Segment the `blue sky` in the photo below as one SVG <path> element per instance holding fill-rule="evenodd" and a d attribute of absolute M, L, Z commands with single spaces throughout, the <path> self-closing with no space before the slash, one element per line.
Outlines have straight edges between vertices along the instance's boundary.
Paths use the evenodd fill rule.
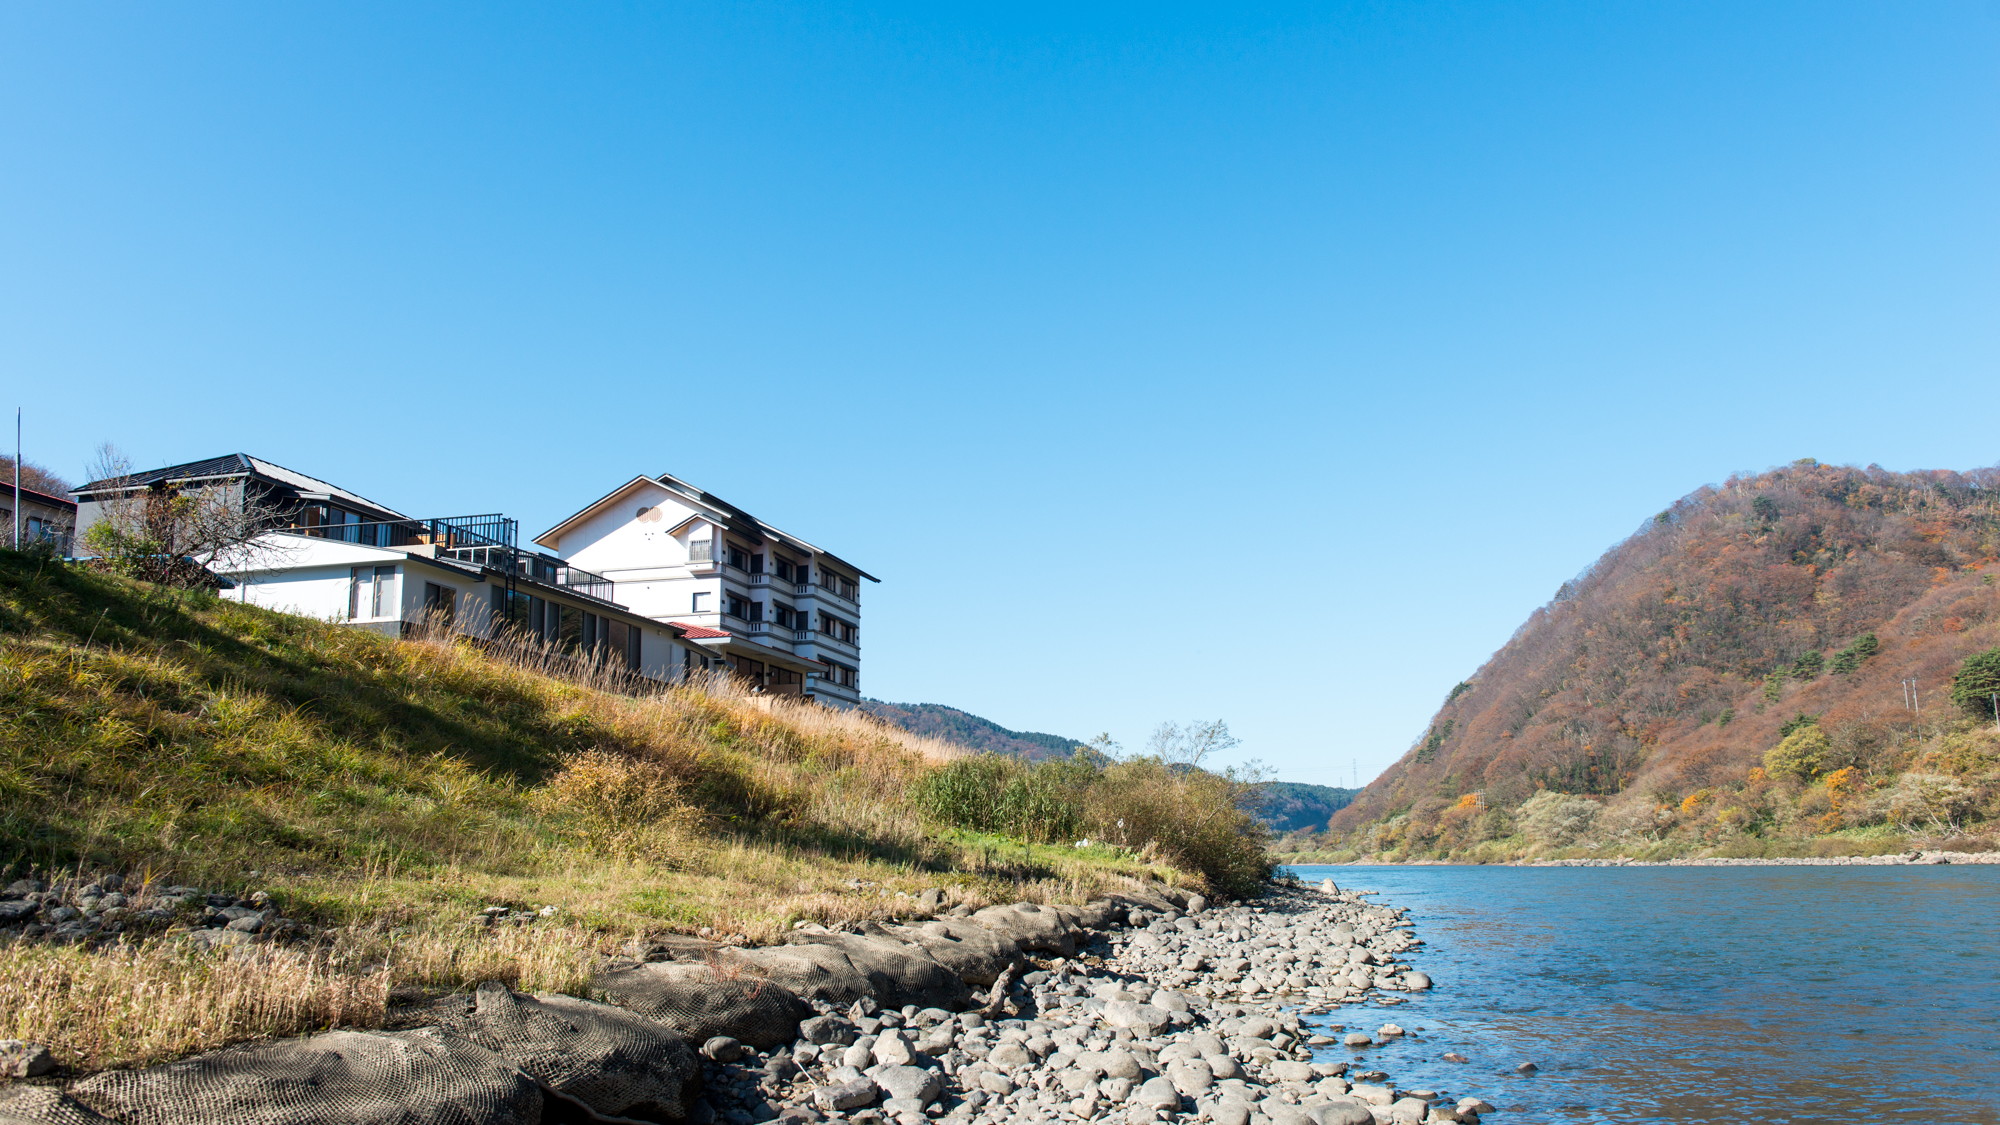
<path fill-rule="evenodd" d="M 1903 469 L 1999 462 L 2000 3 L 1730 3 L 223 5 L 8 4 L 0 24 L 0 374 L 28 419 L 29 457 L 77 475 L 103 440 L 152 465 L 243 449 L 425 515 L 504 509 L 539 530 L 636 472 L 674 471 L 867 567 L 864 690 L 884 698 L 952 703 L 1016 727 L 1140 743 L 1159 720 L 1222 717 L 1280 777 L 1333 784 L 1371 775 L 1406 749 L 1438 701 L 1566 579 L 1675 498 L 1709 481 L 1805 456 Z"/>

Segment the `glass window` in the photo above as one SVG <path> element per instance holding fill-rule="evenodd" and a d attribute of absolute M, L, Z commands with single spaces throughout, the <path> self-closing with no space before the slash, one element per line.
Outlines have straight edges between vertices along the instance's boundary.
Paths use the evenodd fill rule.
<path fill-rule="evenodd" d="M 455 621 L 455 608 L 456 590 L 433 582 L 425 582 L 425 614 L 440 624 L 449 624 Z"/>
<path fill-rule="evenodd" d="M 697 591 L 692 594 L 692 612 L 698 614 L 709 611 L 713 593 L 706 591 Z"/>

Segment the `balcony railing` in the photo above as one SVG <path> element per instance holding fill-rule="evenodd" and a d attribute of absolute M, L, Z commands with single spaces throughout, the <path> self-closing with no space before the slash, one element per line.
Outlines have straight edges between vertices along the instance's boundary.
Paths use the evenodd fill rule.
<path fill-rule="evenodd" d="M 583 597 L 614 606 L 615 585 L 608 577 L 522 552 L 517 545 L 518 522 L 495 513 L 460 517 L 286 526 L 272 531 L 376 547 L 433 547 L 436 555 L 557 587 Z"/>

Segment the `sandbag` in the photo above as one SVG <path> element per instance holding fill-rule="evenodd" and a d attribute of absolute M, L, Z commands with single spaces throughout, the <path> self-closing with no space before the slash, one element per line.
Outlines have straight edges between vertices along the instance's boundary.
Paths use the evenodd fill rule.
<path fill-rule="evenodd" d="M 534 1081 L 492 1051 L 433 1027 L 400 1032 L 333 1031 L 306 1038 L 223 1049 L 146 1069 L 108 1071 L 75 1083 L 69 1093 L 79 1102 L 126 1125 L 460 1125 L 539 1125 L 543 1095 Z"/>
<path fill-rule="evenodd" d="M 1022 954 L 1014 942 L 968 919 L 939 918 L 907 926 L 891 925 L 877 927 L 885 936 L 920 947 L 942 966 L 969 986 L 988 987 L 1011 965 L 1020 961 Z"/>
<path fill-rule="evenodd" d="M 1077 922 L 1083 928 L 1094 931 L 1103 931 L 1125 923 L 1127 916 L 1127 907 L 1122 903 L 1106 899 L 1100 899 L 1087 903 L 1077 910 Z"/>
<path fill-rule="evenodd" d="M 843 1006 L 873 994 L 873 986 L 866 973 L 855 967 L 840 949 L 827 944 L 800 944 L 729 951 L 726 963 L 750 975 L 774 982 L 806 999 Z"/>
<path fill-rule="evenodd" d="M 1029 903 L 1016 904 L 990 906 L 975 912 L 972 920 L 1012 941 L 1021 950 L 1053 953 L 1066 957 L 1075 955 L 1075 929 L 1054 909 Z"/>
<path fill-rule="evenodd" d="M 463 1002 L 437 1011 L 443 1028 L 500 1055 L 546 1089 L 603 1114 L 661 1122 L 679 1122 L 700 1069 L 697 1057 L 680 1035 L 665 1025 L 624 1009 L 558 994 L 518 995 L 499 983 L 488 982 Z"/>
<path fill-rule="evenodd" d="M 970 1002 L 970 994 L 960 978 L 933 958 L 923 947 L 881 934 L 804 933 L 792 935 L 791 945 L 825 945 L 839 950 L 866 978 L 877 1002 L 894 1009 L 908 1006 L 956 1010 Z"/>
<path fill-rule="evenodd" d="M 116 1125 L 116 1123 L 67 1097 L 56 1087 L 13 1084 L 0 1087 L 0 1125 Z"/>
<path fill-rule="evenodd" d="M 706 964 L 653 963 L 601 973 L 592 984 L 599 995 L 608 1002 L 662 1024 L 694 1044 L 716 1036 L 729 1036 L 763 1050 L 795 1039 L 800 1021 L 814 1014 L 810 1006 L 781 982 L 750 974 L 719 973 Z"/>

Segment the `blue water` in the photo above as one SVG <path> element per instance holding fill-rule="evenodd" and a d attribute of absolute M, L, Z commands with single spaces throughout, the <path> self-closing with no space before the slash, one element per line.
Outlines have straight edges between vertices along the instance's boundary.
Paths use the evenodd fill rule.
<path fill-rule="evenodd" d="M 1302 866 L 1289 869 L 1313 883 L 1330 876 L 1344 889 L 1380 891 L 1373 901 L 1410 909 L 1422 947 L 1407 958 L 1434 977 L 1436 988 L 1394 1008 L 1349 1006 L 1320 1020 L 1371 1032 L 1387 1021 L 1413 1030 L 1410 1039 L 1352 1054 L 1406 1087 L 1476 1094 L 1503 1110 L 1491 1123 L 1660 1122 L 1815 1125 L 1906 1122 L 2000 1124 L 2000 866 L 1579 868 Z M 1538 1074 L 1515 1074 L 1521 1061 L 1538 1063 Z M 1449 1050 L 1470 1059 L 1461 1065 L 1440 1059 Z"/>

